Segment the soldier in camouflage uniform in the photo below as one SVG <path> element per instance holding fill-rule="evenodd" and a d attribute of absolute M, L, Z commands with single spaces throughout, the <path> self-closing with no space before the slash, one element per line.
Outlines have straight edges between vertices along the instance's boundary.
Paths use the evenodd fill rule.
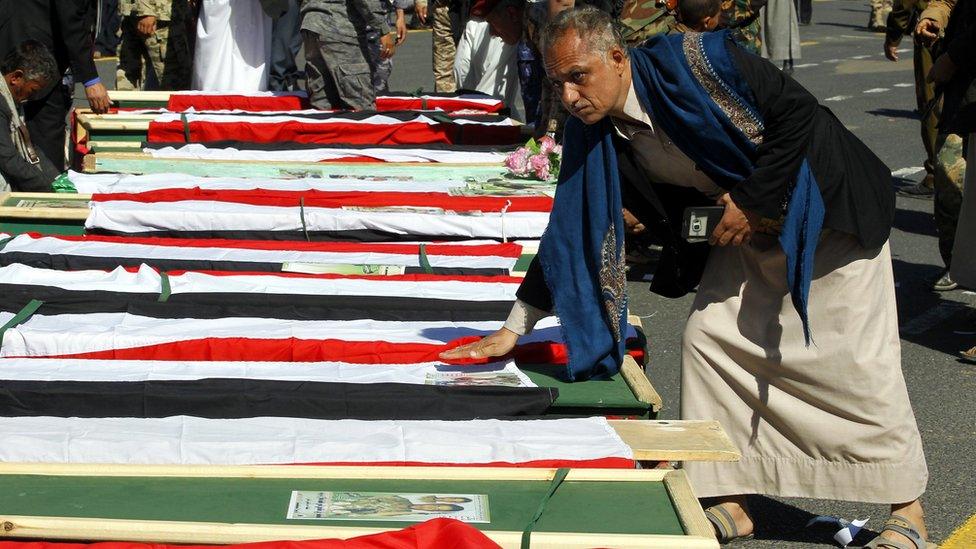
<path fill-rule="evenodd" d="M 385 17 L 380 17 L 376 14 L 384 9 L 378 6 L 378 0 L 301 0 L 302 21 L 301 26 L 305 50 L 307 80 L 306 85 L 311 105 L 319 109 L 339 109 L 370 110 L 375 109 L 375 95 L 369 62 L 367 25 L 379 30 L 380 58 L 391 58 L 396 48 L 395 35 Z"/>
<path fill-rule="evenodd" d="M 121 39 L 118 52 L 117 89 L 147 89 L 147 69 L 152 66 L 157 86 L 152 89 L 173 90 L 189 89 L 192 65 L 192 37 L 190 32 L 191 14 L 187 0 L 120 0 L 119 7 L 122 16 Z"/>
<path fill-rule="evenodd" d="M 432 37 L 432 58 L 435 86 L 435 91 L 439 93 L 450 93 L 457 90 L 457 85 L 454 73 L 454 64 L 456 53 L 456 44 L 452 30 L 450 10 L 451 6 L 451 0 L 431 0 L 430 5 L 427 0 L 415 0 L 414 7 L 422 23 L 427 23 L 427 17 L 431 17 Z M 431 6 L 433 14 L 428 11 Z"/>
<path fill-rule="evenodd" d="M 870 0 L 870 7 L 871 9 L 869 17 L 868 28 L 873 31 L 882 32 L 886 30 L 886 21 L 893 8 L 893 0 Z"/>

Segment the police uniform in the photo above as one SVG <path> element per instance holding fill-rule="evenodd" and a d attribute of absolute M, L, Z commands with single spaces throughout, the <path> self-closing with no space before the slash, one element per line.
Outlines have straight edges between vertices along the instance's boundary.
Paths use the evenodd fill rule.
<path fill-rule="evenodd" d="M 369 110 L 375 108 L 375 96 L 369 62 L 367 26 L 378 29 L 381 35 L 389 34 L 391 29 L 385 18 L 376 15 L 381 11 L 377 0 L 303 0 L 301 4 L 302 21 L 301 26 L 306 58 L 307 90 L 312 106 L 319 109 L 342 109 Z"/>

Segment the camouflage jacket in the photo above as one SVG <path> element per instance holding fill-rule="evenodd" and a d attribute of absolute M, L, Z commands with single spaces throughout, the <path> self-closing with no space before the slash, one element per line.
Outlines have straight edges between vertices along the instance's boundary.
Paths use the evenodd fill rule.
<path fill-rule="evenodd" d="M 301 0 L 301 28 L 323 36 L 329 36 L 341 39 L 352 39 L 366 32 L 366 26 L 379 30 L 381 35 L 390 34 L 391 28 L 385 17 L 378 15 L 386 12 L 385 4 L 378 0 Z"/>
<path fill-rule="evenodd" d="M 654 0 L 627 0 L 623 8 L 620 20 L 623 26 L 623 35 L 629 46 L 636 46 L 659 34 L 669 34 L 686 32 L 687 28 L 676 20 L 675 14 L 668 10 L 664 4 Z M 761 40 L 759 10 L 766 5 L 766 0 L 723 0 L 722 5 L 723 12 L 720 27 L 731 29 L 738 43 L 748 50 L 759 55 Z"/>

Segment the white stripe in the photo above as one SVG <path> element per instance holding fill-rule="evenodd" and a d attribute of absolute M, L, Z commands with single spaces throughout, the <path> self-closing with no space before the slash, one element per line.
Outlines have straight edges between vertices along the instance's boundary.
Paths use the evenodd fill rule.
<path fill-rule="evenodd" d="M 24 322 L 7 330 L 3 336 L 0 357 L 45 357 L 121 349 L 129 349 L 208 338 L 283 339 L 294 338 L 306 340 L 336 339 L 346 341 L 355 341 L 403 343 L 442 344 L 465 336 L 485 336 L 502 328 L 503 321 L 484 321 L 459 323 L 444 321 L 380 321 L 369 319 L 339 321 L 327 320 L 293 320 L 266 318 L 160 319 L 119 312 L 51 315 L 35 314 Z M 549 317 L 539 322 L 532 333 L 520 338 L 520 343 L 545 342 L 562 342 L 562 335 L 556 317 Z M 635 335 L 634 327 L 628 326 L 628 338 Z M 8 313 L 7 320 L 15 315 Z"/>
<path fill-rule="evenodd" d="M 794 65 L 794 69 L 803 68 L 807 68 L 817 66 L 820 64 L 818 63 L 806 63 L 802 64 Z"/>
<path fill-rule="evenodd" d="M 869 94 L 884 93 L 882 92 L 890 91 L 890 89 L 888 88 L 873 88 L 871 89 L 865 90 L 861 93 Z"/>
<path fill-rule="evenodd" d="M 555 419 L 551 420 L 397 421 L 321 420 L 282 418 L 206 419 L 184 416 L 162 418 L 68 418 L 34 417 L 0 418 L 0 462 L 232 465 L 404 461 L 410 462 L 472 464 L 496 462 L 524 463 L 529 461 L 559 459 L 579 460 L 612 457 L 632 459 L 634 454 L 603 418 Z"/>
<path fill-rule="evenodd" d="M 350 209 L 304 207 L 304 225 L 301 208 L 296 207 L 262 206 L 216 201 L 195 200 L 149 203 L 119 200 L 92 202 L 84 228 L 130 233 L 165 231 L 329 231 L 375 230 L 398 235 L 430 235 L 442 237 L 540 239 L 548 223 L 549 214 L 545 212 L 478 213 L 474 215 L 458 215 L 452 212 L 436 213 L 422 213 L 411 211 L 365 211 Z"/>
<path fill-rule="evenodd" d="M 824 99 L 824 102 L 842 101 L 848 99 L 849 99 L 853 96 L 845 95 L 837 95 L 839 96 L 835 96 L 828 98 Z"/>
<path fill-rule="evenodd" d="M 204 293 L 241 293 L 287 295 L 410 297 L 462 301 L 514 301 L 519 284 L 515 282 L 476 282 L 461 280 L 418 281 L 402 280 L 385 280 L 379 276 L 367 279 L 339 278 L 288 277 L 273 274 L 217 276 L 198 272 L 187 272 L 169 277 L 171 294 Z M 19 264 L 0 267 L 0 284 L 56 287 L 73 291 L 105 291 L 129 293 L 158 293 L 162 291 L 161 278 L 156 271 L 144 265 L 136 272 L 130 272 L 120 267 L 110 272 L 98 270 L 65 271 L 37 268 Z"/>
<path fill-rule="evenodd" d="M 306 91 L 250 91 L 235 93 L 228 93 L 227 91 L 213 90 L 181 90 L 171 92 L 171 95 L 208 96 L 226 96 L 265 97 L 294 96 L 307 97 Z"/>
<path fill-rule="evenodd" d="M 25 359 L 0 359 L 0 379 L 28 381 L 129 382 L 176 380 L 196 380 L 215 378 L 362 384 L 395 383 L 418 385 L 433 385 L 435 377 L 453 372 L 468 373 L 475 378 L 495 374 L 506 374 L 516 377 L 520 387 L 537 387 L 534 383 L 510 361 L 479 366 L 452 366 L 436 363 L 382 365 L 378 364 L 361 365 L 338 362 L 314 362 L 297 364 L 284 362 L 158 361 L 56 359 L 29 358 Z"/>
<path fill-rule="evenodd" d="M 915 87 L 915 83 L 897 83 L 892 86 L 899 88 L 910 88 Z"/>
<path fill-rule="evenodd" d="M 851 56 L 850 59 L 861 60 L 861 59 L 865 59 L 873 56 L 871 55 L 857 55 L 855 56 Z"/>
<path fill-rule="evenodd" d="M 79 194 L 136 193 L 162 189 L 244 190 L 267 189 L 278 191 L 306 191 L 310 190 L 340 192 L 358 191 L 365 192 L 433 192 L 448 193 L 453 189 L 464 188 L 468 182 L 462 177 L 444 177 L 437 181 L 422 181 L 409 177 L 331 177 L 296 179 L 266 179 L 203 177 L 184 174 L 149 174 L 143 175 L 121 174 L 84 174 L 69 171 L 69 178 Z M 238 158 L 247 157 L 254 159 L 251 151 L 243 151 Z"/>
<path fill-rule="evenodd" d="M 419 254 L 414 250 L 407 251 L 407 245 L 403 254 L 383 252 L 330 252 L 287 250 L 261 250 L 209 247 L 206 240 L 200 240 L 201 246 L 159 246 L 146 244 L 87 241 L 67 241 L 52 237 L 33 238 L 28 235 L 17 235 L 0 253 L 19 252 L 55 255 L 68 255 L 94 257 L 146 259 L 199 260 L 268 263 L 284 263 L 353 264 L 419 266 Z M 428 252 L 428 259 L 432 267 L 453 268 L 491 268 L 512 269 L 518 258 L 486 255 L 438 255 Z M 370 244 L 361 244 L 367 251 Z M 450 247 L 466 245 L 457 243 Z"/>
<path fill-rule="evenodd" d="M 155 118 L 153 122 L 162 123 L 180 121 L 185 117 L 187 122 L 234 123 L 267 124 L 280 124 L 290 122 L 299 122 L 303 124 L 356 124 L 379 125 L 402 125 L 408 123 L 423 123 L 431 125 L 443 124 L 444 123 L 424 115 L 421 110 L 416 116 L 405 121 L 386 115 L 378 114 L 361 119 L 353 119 L 339 116 L 321 119 L 297 116 L 277 115 L 264 116 L 246 115 L 187 113 L 164 113 Z M 478 121 L 461 118 L 452 118 L 451 123 L 462 125 L 507 126 L 515 126 L 519 123 L 508 117 L 499 117 L 494 121 Z"/>
<path fill-rule="evenodd" d="M 286 162 L 320 162 L 352 157 L 373 158 L 388 162 L 461 163 L 501 163 L 508 157 L 506 153 L 494 152 L 460 151 L 429 149 L 402 149 L 372 148 L 342 149 L 325 147 L 312 149 L 240 150 L 232 147 L 224 148 L 209 148 L 199 143 L 180 147 L 146 148 L 142 150 L 155 158 L 215 160 L 237 160 L 241 159 Z"/>
<path fill-rule="evenodd" d="M 12 264 L 0 268 L 0 284 L 55 287 L 76 291 L 106 291 L 126 293 L 159 293 L 161 289 L 161 279 L 156 271 L 144 265 L 140 266 L 138 272 L 130 272 L 120 267 L 109 272 L 96 270 L 74 271 L 64 271 L 36 268 L 20 264 Z"/>

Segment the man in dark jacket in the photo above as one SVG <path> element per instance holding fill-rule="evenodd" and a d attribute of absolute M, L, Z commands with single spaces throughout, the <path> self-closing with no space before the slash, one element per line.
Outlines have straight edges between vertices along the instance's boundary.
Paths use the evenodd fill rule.
<path fill-rule="evenodd" d="M 613 372 L 621 361 L 626 303 L 619 235 L 624 222 L 616 205 L 626 207 L 666 244 L 650 288 L 672 297 L 698 288 L 682 339 L 681 417 L 719 420 L 743 455 L 738 463 L 685 463 L 685 470 L 698 496 L 719 498 L 706 512 L 723 542 L 752 534 L 755 525 L 743 495 L 754 494 L 890 503 L 892 515 L 871 547 L 924 546 L 926 534 L 920 498 L 927 484 L 927 465 L 902 371 L 892 267 L 888 239 L 895 209 L 889 169 L 802 86 L 767 61 L 738 47 L 726 33 L 692 33 L 654 38 L 642 48 L 628 50 L 611 19 L 595 9 L 566 11 L 549 22 L 541 44 L 547 73 L 572 119 L 567 123 L 559 183 L 548 228 L 505 327 L 481 341 L 441 354 L 446 359 L 505 355 L 541 315 L 558 314 L 567 351 L 569 373 Z M 704 250 L 683 240 L 680 229 L 685 206 L 721 204 L 724 211 Z"/>
<path fill-rule="evenodd" d="M 41 152 L 33 146 L 31 136 L 19 113 L 20 106 L 35 94 L 43 90 L 58 77 L 56 63 L 47 48 L 35 41 L 26 41 L 0 61 L 0 159 L 0 191 L 15 191 L 46 192 L 51 190 L 51 183 L 59 173 Z"/>
<path fill-rule="evenodd" d="M 0 0 L 0 59 L 27 40 L 36 40 L 51 50 L 57 63 L 59 78 L 70 68 L 73 81 L 83 83 L 90 106 L 96 112 L 106 112 L 110 103 L 107 91 L 98 76 L 93 58 L 95 8 L 93 0 Z M 24 106 L 26 122 L 37 148 L 43 152 L 59 170 L 64 168 L 66 119 L 72 105 L 73 82 L 69 81 L 57 81 L 51 83 L 45 93 Z"/>

